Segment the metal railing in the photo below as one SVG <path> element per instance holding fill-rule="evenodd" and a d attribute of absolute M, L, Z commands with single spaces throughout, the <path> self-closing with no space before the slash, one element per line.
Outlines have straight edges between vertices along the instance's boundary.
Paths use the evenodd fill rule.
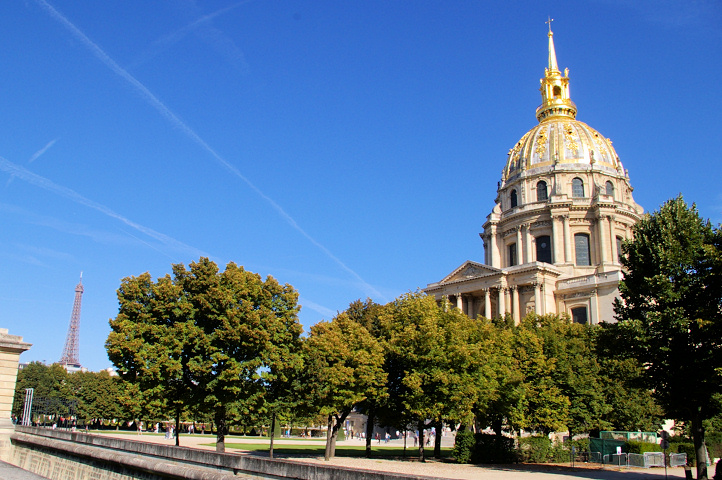
<path fill-rule="evenodd" d="M 604 455 L 601 459 L 597 460 L 600 457 L 594 457 L 590 456 L 589 462 L 598 462 L 607 465 L 611 465 L 623 467 L 636 467 L 640 468 L 661 467 L 665 467 L 665 455 L 661 452 L 646 452 L 642 454 L 626 453 Z M 684 466 L 687 462 L 687 456 L 684 452 L 680 454 L 670 454 L 668 466 L 673 467 Z"/>

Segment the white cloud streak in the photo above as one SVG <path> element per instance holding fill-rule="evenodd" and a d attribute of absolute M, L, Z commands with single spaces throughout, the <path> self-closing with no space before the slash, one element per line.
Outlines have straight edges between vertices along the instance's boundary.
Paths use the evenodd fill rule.
<path fill-rule="evenodd" d="M 49 142 L 42 148 L 36 152 L 32 155 L 28 162 L 29 164 L 33 162 L 42 155 L 56 143 L 59 139 L 60 138 L 57 138 Z"/>
<path fill-rule="evenodd" d="M 96 57 L 116 74 L 134 87 L 141 95 L 144 100 L 167 120 L 208 153 L 223 167 L 242 181 L 252 190 L 269 204 L 288 224 L 339 266 L 356 279 L 362 286 L 366 294 L 383 299 L 383 295 L 371 285 L 364 280 L 353 270 L 304 230 L 300 226 L 282 207 L 258 188 L 233 165 L 226 160 L 217 152 L 178 116 L 167 107 L 147 88 L 138 80 L 124 69 L 70 21 L 45 0 L 35 0 L 39 5 L 53 18 L 69 30 L 71 34 L 90 50 Z"/>
<path fill-rule="evenodd" d="M 150 49 L 142 54 L 139 58 L 127 66 L 127 70 L 133 70 L 169 48 L 187 36 L 200 28 L 207 30 L 199 36 L 206 41 L 231 64 L 243 72 L 248 67 L 243 54 L 233 42 L 220 31 L 212 27 L 211 21 L 216 18 L 250 1 L 246 0 L 225 7 L 209 14 L 204 15 L 192 22 L 152 43 Z"/>
<path fill-rule="evenodd" d="M 79 194 L 73 190 L 57 184 L 46 178 L 33 173 L 24 168 L 9 161 L 0 156 L 0 170 L 4 171 L 20 179 L 45 190 L 51 192 L 68 199 L 76 203 L 95 210 L 109 217 L 119 221 L 132 228 L 156 240 L 169 247 L 179 251 L 189 252 L 196 256 L 210 256 L 196 248 L 185 244 L 166 235 L 134 222 L 103 205 L 93 201 Z"/>

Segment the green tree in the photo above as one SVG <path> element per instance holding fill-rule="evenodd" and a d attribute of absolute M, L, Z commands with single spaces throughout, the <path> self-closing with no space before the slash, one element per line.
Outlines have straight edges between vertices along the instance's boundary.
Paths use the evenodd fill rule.
<path fill-rule="evenodd" d="M 77 399 L 67 384 L 68 372 L 59 364 L 46 365 L 39 362 L 32 362 L 18 372 L 12 412 L 18 417 L 22 416 L 25 397 L 25 389 L 34 388 L 34 405 L 39 406 L 44 404 L 53 411 L 42 412 L 48 414 L 68 414 L 66 403 Z"/>
<path fill-rule="evenodd" d="M 548 315 L 540 316 L 531 314 L 522 322 L 522 326 L 534 329 L 544 342 L 544 355 L 555 360 L 554 368 L 551 372 L 552 380 L 569 402 L 567 425 L 571 439 L 575 434 L 587 433 L 593 430 L 608 429 L 611 424 L 605 419 L 612 407 L 607 402 L 601 368 L 594 351 L 595 339 L 594 330 L 595 326 L 572 323 L 568 316 Z"/>
<path fill-rule="evenodd" d="M 403 413 L 411 416 L 417 420 L 420 435 L 419 458 L 424 461 L 423 429 L 435 426 L 440 437 L 439 429 L 444 421 L 462 422 L 467 423 L 471 421 L 473 408 L 481 391 L 487 387 L 486 378 L 481 372 L 491 344 L 491 340 L 482 320 L 472 320 L 457 309 L 445 310 L 437 304 L 433 297 L 410 292 L 387 305 L 381 321 L 388 337 L 388 348 L 389 396 L 400 399 Z"/>
<path fill-rule="evenodd" d="M 705 434 L 704 421 L 713 417 L 719 412 L 719 404 L 713 400 L 722 390 L 722 320 L 720 316 L 722 304 L 722 231 L 701 218 L 695 206 L 690 207 L 679 197 L 667 202 L 635 225 L 633 241 L 624 243 L 622 248 L 623 280 L 620 284 L 621 301 L 614 303 L 618 323 L 609 329 L 616 339 L 619 354 L 631 356 L 639 361 L 642 367 L 642 376 L 658 403 L 669 417 L 689 422 L 698 458 L 703 458 Z M 697 462 L 697 478 L 707 478 L 707 470 L 704 462 Z"/>
<path fill-rule="evenodd" d="M 330 460 L 335 454 L 335 446 L 338 430 L 356 405 L 371 397 L 378 398 L 383 395 L 386 376 L 383 370 L 383 350 L 378 341 L 359 323 L 352 320 L 344 313 L 340 313 L 330 322 L 321 322 L 311 327 L 310 334 L 304 343 L 305 371 L 309 404 L 328 420 L 327 440 L 324 460 Z"/>
<path fill-rule="evenodd" d="M 111 331 L 106 342 L 106 349 L 109 357 L 118 370 L 120 377 L 129 382 L 138 384 L 146 401 L 153 401 L 157 407 L 171 409 L 176 419 L 176 432 L 178 432 L 181 412 L 190 402 L 194 390 L 188 363 L 190 350 L 194 338 L 198 336 L 199 330 L 194 324 L 191 309 L 180 286 L 167 275 L 154 282 L 148 272 L 139 276 L 124 278 L 117 292 L 119 303 L 119 312 L 115 319 L 110 320 Z M 138 416 L 133 418 L 139 419 L 143 405 L 137 405 Z M 176 445 L 179 445 L 180 436 L 176 434 Z"/>
<path fill-rule="evenodd" d="M 177 425 L 185 407 L 199 405 L 201 410 L 212 414 L 217 432 L 216 450 L 224 451 L 229 419 L 245 414 L 256 413 L 262 411 L 265 391 L 264 374 L 279 371 L 274 362 L 281 361 L 286 343 L 297 341 L 301 331 L 297 316 L 297 293 L 288 285 L 283 286 L 270 276 L 264 281 L 258 276 L 230 262 L 222 273 L 215 263 L 202 257 L 198 262 L 191 263 L 188 270 L 183 264 L 173 265 L 173 277 L 167 275 L 153 282 L 149 274 L 124 279 L 118 292 L 120 307 L 118 316 L 110 321 L 112 330 L 106 343 L 109 355 L 122 377 L 136 384 L 146 399 L 161 399 L 160 407 L 166 406 L 174 411 Z"/>
<path fill-rule="evenodd" d="M 117 399 L 120 395 L 121 379 L 117 377 L 111 377 L 106 370 L 99 372 L 75 372 L 68 375 L 67 380 L 68 385 L 78 399 L 78 418 L 86 423 L 93 419 L 107 419 L 122 418 L 123 414 L 122 408 Z"/>
<path fill-rule="evenodd" d="M 384 425 L 396 426 L 400 429 L 406 430 L 408 423 L 407 419 L 401 414 L 402 408 L 398 408 L 398 402 L 387 394 L 386 388 L 374 396 L 369 396 L 355 407 L 357 411 L 366 415 L 367 419 L 365 437 L 365 457 L 371 457 L 371 444 L 374 427 L 380 420 Z M 386 337 L 380 322 L 380 318 L 384 311 L 384 306 L 376 303 L 368 297 L 365 301 L 357 300 L 351 303 L 345 312 L 348 318 L 363 326 L 380 344 L 383 349 L 385 372 L 388 368 L 386 352 Z"/>
<path fill-rule="evenodd" d="M 181 264 L 173 265 L 174 281 L 182 290 L 184 300 L 190 304 L 194 331 L 188 346 L 188 367 L 194 391 L 199 397 L 205 410 L 213 414 L 217 432 L 216 451 L 225 451 L 225 436 L 228 432 L 228 421 L 241 416 L 263 411 L 267 383 L 263 375 L 277 375 L 282 370 L 277 364 L 284 361 L 283 352 L 293 350 L 302 329 L 298 320 L 298 294 L 289 284 L 282 285 L 269 275 L 264 282 L 259 275 L 248 271 L 232 262 L 221 273 L 215 263 L 204 257 L 197 262 L 191 263 L 188 270 Z"/>
<path fill-rule="evenodd" d="M 556 359 L 548 357 L 544 351 L 544 343 L 543 339 L 536 330 L 529 328 L 515 328 L 513 339 L 513 358 L 514 366 L 521 374 L 521 382 L 516 385 L 514 394 L 509 396 L 517 402 L 510 410 L 509 423 L 514 430 L 522 429 L 545 433 L 564 430 L 569 421 L 569 411 L 570 401 L 562 392 L 554 377 L 557 364 Z"/>

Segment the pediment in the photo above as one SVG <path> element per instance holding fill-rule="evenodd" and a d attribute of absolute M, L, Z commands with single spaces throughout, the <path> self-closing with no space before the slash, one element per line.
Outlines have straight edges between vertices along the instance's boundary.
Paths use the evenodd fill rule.
<path fill-rule="evenodd" d="M 498 274 L 502 270 L 490 266 L 471 261 L 467 261 L 460 266 L 442 280 L 440 283 L 447 283 L 492 275 Z"/>

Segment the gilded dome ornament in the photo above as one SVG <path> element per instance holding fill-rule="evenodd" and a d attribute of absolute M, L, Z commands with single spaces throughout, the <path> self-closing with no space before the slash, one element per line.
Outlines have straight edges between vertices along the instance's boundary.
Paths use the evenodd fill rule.
<path fill-rule="evenodd" d="M 536 110 L 536 116 L 539 123 L 525 134 L 510 150 L 505 170 L 505 181 L 514 173 L 533 170 L 535 174 L 544 172 L 544 168 L 551 169 L 556 165 L 586 164 L 617 174 L 624 171 L 610 140 L 586 124 L 576 119 L 577 107 L 570 98 L 568 68 L 562 73 L 558 67 L 552 32 L 550 27 L 548 33 L 549 53 L 548 64 L 544 70 L 544 78 L 540 79 L 542 103 Z M 551 25 L 552 18 L 547 23 Z"/>
<path fill-rule="evenodd" d="M 541 128 L 536 137 L 537 145 L 536 143 L 535 153 L 540 156 L 543 156 L 546 150 L 547 136 L 547 132 L 545 128 Z"/>

